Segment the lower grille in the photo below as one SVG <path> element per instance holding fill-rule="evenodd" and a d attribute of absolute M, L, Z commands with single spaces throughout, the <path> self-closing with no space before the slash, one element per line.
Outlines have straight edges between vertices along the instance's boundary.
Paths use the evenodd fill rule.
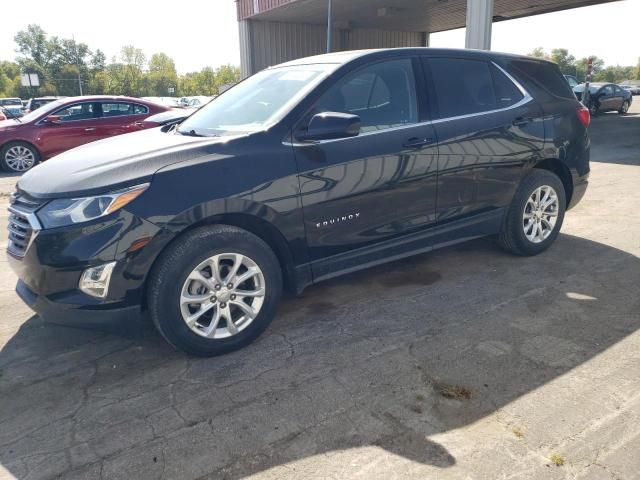
<path fill-rule="evenodd" d="M 34 228 L 38 228 L 37 221 L 34 213 L 42 204 L 25 196 L 15 193 L 11 197 L 11 204 L 9 208 L 8 243 L 8 252 L 17 257 L 24 257 L 27 249 L 34 235 Z"/>

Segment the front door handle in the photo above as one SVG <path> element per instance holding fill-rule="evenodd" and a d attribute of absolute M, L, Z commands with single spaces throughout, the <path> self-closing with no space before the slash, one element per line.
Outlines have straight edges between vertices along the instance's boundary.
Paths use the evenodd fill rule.
<path fill-rule="evenodd" d="M 434 138 L 421 138 L 413 137 L 406 141 L 402 146 L 406 149 L 417 149 L 427 145 L 434 144 Z"/>
<path fill-rule="evenodd" d="M 89 127 L 91 128 L 86 128 L 83 130 L 87 132 L 94 131 L 97 129 L 95 127 Z"/>

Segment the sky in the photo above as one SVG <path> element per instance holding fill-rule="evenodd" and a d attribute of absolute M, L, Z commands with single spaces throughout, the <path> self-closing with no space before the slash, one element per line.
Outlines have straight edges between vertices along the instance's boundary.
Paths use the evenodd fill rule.
<path fill-rule="evenodd" d="M 106 53 L 108 59 L 118 54 L 122 46 L 130 44 L 142 49 L 149 57 L 152 53 L 164 52 L 173 58 L 180 73 L 199 70 L 206 66 L 216 67 L 228 63 L 240 65 L 239 44 L 235 2 L 231 0 L 183 0 L 179 2 L 163 0 L 111 0 L 104 2 L 81 0 L 31 0 L 25 4 L 14 0 L 2 0 L 0 15 L 3 20 L 0 30 L 0 60 L 12 60 L 16 56 L 13 38 L 17 32 L 31 23 L 39 24 L 48 34 L 66 38 L 72 37 Z M 524 54 L 539 46 L 549 50 L 556 47 L 566 48 L 578 58 L 594 54 L 604 59 L 607 65 L 635 65 L 640 55 L 640 36 L 635 26 L 640 20 L 640 0 L 625 0 L 616 2 L 493 24 L 492 50 Z M 432 34 L 430 46 L 464 48 L 464 29 Z"/>

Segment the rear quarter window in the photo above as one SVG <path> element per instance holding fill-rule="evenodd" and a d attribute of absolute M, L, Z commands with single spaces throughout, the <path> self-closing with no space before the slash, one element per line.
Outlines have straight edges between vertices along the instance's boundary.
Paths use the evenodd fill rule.
<path fill-rule="evenodd" d="M 508 61 L 508 69 L 513 71 L 517 76 L 525 75 L 527 82 L 533 83 L 536 87 L 553 96 L 568 99 L 576 99 L 571 88 L 559 69 L 555 64 L 544 62 L 517 59 Z"/>

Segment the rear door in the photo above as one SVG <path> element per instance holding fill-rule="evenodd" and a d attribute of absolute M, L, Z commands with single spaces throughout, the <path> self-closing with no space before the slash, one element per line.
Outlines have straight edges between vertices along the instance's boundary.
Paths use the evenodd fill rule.
<path fill-rule="evenodd" d="M 427 77 L 431 79 L 438 109 L 434 123 L 439 147 L 438 170 L 438 196 L 437 217 L 440 224 L 481 214 L 491 222 L 499 220 L 503 208 L 509 205 L 521 178 L 524 166 L 538 157 L 544 141 L 543 113 L 540 107 L 512 77 L 494 63 L 480 59 L 444 57 L 423 57 L 423 63 Z"/>
<path fill-rule="evenodd" d="M 315 280 L 367 263 L 375 262 L 392 254 L 402 254 L 402 245 L 394 251 L 392 246 L 398 237 L 423 230 L 435 222 L 437 150 L 433 127 L 422 120 L 417 98 L 419 94 L 415 74 L 419 65 L 415 59 L 408 57 L 389 59 L 371 64 L 346 75 L 324 93 L 300 123 L 303 130 L 314 113 L 333 111 L 359 115 L 362 121 L 362 131 L 357 137 L 313 142 L 294 142 L 294 150 L 300 173 L 300 184 L 308 247 Z"/>
<path fill-rule="evenodd" d="M 149 116 L 149 110 L 147 106 L 130 102 L 122 102 L 106 101 L 100 103 L 101 118 L 96 126 L 97 131 L 100 138 L 104 138 L 108 137 L 136 131 L 142 128 L 142 121 Z"/>
<path fill-rule="evenodd" d="M 614 97 L 616 101 L 612 108 L 616 110 L 620 110 L 626 98 L 626 95 L 624 89 L 617 85 L 613 85 L 614 93 Z"/>

